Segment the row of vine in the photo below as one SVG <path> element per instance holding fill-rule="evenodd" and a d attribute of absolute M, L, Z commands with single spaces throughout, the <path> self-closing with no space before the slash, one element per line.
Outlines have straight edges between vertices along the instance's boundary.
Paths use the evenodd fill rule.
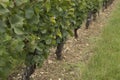
<path fill-rule="evenodd" d="M 36 66 L 42 66 L 43 61 L 48 57 L 50 48 L 52 47 L 56 47 L 57 45 L 56 56 L 57 54 L 57 59 L 61 59 L 61 54 L 62 48 L 66 39 L 68 35 L 75 35 L 76 39 L 78 37 L 77 32 L 81 25 L 84 20 L 87 19 L 86 24 L 86 28 L 88 28 L 92 15 L 96 20 L 96 15 L 99 11 L 102 6 L 103 6 L 103 10 L 104 9 L 114 1 L 112 0 L 0 0 L 0 80 L 6 80 L 9 75 L 15 70 L 17 66 L 24 64 L 27 66 L 25 70 L 31 70 L 31 72 L 26 71 L 26 72 L 23 77 L 23 80 L 29 80 L 29 76 L 33 73 Z"/>

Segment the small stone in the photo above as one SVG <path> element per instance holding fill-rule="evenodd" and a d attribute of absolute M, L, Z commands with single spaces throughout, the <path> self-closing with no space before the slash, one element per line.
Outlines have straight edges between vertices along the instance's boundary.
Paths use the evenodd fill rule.
<path fill-rule="evenodd" d="M 42 74 L 44 74 L 44 72 L 39 72 Z"/>
<path fill-rule="evenodd" d="M 57 79 L 60 80 L 61 80 L 61 78 Z"/>
<path fill-rule="evenodd" d="M 52 64 L 54 62 L 52 60 L 48 60 L 48 64 Z"/>
<path fill-rule="evenodd" d="M 51 77 L 50 80 L 52 80 Z"/>
<path fill-rule="evenodd" d="M 73 75 L 74 73 L 75 72 L 71 72 L 69 73 Z"/>
<path fill-rule="evenodd" d="M 88 42 L 86 45 L 87 46 L 89 46 Z"/>

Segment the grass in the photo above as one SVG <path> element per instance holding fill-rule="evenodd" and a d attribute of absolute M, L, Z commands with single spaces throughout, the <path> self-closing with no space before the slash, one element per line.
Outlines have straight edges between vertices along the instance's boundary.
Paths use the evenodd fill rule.
<path fill-rule="evenodd" d="M 96 47 L 94 51 L 95 54 L 88 63 L 86 67 L 84 69 L 82 75 L 83 73 L 82 78 L 82 80 L 120 80 L 120 5 L 120 1 L 118 1 L 119 3 L 117 3 L 115 10 L 113 12 L 110 17 L 108 23 L 107 21 L 106 25 L 103 30 L 100 40 L 97 41 L 97 43 Z"/>

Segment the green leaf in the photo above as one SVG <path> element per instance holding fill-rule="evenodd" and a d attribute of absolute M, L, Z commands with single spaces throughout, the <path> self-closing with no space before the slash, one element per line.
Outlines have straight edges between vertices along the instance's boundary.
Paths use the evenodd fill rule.
<path fill-rule="evenodd" d="M 17 6 L 19 6 L 23 4 L 28 2 L 30 0 L 15 0 Z"/>
<path fill-rule="evenodd" d="M 0 20 L 0 33 L 2 33 L 6 32 L 6 29 L 7 25 L 5 24 L 6 23 Z"/>
<path fill-rule="evenodd" d="M 50 17 L 50 22 L 54 23 L 55 25 L 56 22 L 55 17 Z"/>
<path fill-rule="evenodd" d="M 35 16 L 34 11 L 34 9 L 30 7 L 26 9 L 25 12 L 25 18 L 28 19 L 29 19 L 33 17 L 34 14 Z"/>
<path fill-rule="evenodd" d="M 46 40 L 46 44 L 49 44 L 47 45 L 51 44 L 52 40 L 51 42 L 51 39 L 48 39 Z"/>
<path fill-rule="evenodd" d="M 9 12 L 9 10 L 0 4 L 0 15 L 3 15 Z"/>
<path fill-rule="evenodd" d="M 23 35 L 25 33 L 23 29 L 24 28 L 14 27 L 14 32 L 18 35 Z"/>
<path fill-rule="evenodd" d="M 21 16 L 17 14 L 16 14 L 14 15 L 13 15 L 9 18 L 10 22 L 12 28 L 17 27 L 22 27 L 24 23 L 23 20 L 24 22 L 24 18 Z"/>
<path fill-rule="evenodd" d="M 57 29 L 56 31 L 56 35 L 60 37 L 61 38 L 62 38 L 62 34 L 60 30 L 61 29 Z"/>
<path fill-rule="evenodd" d="M 46 0 L 45 4 L 44 5 L 48 13 L 50 11 L 51 7 L 51 5 L 50 0 Z"/>

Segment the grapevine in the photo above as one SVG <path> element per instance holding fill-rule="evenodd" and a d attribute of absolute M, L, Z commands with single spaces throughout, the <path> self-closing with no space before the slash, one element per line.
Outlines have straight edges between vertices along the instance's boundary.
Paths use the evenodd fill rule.
<path fill-rule="evenodd" d="M 62 55 L 61 52 L 68 35 L 73 35 L 73 33 L 77 39 L 78 36 L 77 31 L 80 27 L 82 23 L 86 20 L 86 28 L 88 28 L 90 24 L 91 17 L 94 16 L 94 20 L 96 19 L 96 15 L 99 11 L 101 8 L 105 9 L 115 0 L 0 0 L 0 80 L 2 79 L 3 80 L 7 79 L 10 74 L 16 69 L 16 67 L 23 65 L 23 64 L 26 65 L 26 69 L 23 77 L 24 79 L 22 80 L 29 80 L 30 75 L 33 73 L 36 66 L 42 66 L 43 62 L 48 56 L 50 51 L 49 50 L 53 47 L 57 47 L 56 54 L 58 59 L 61 59 Z"/>

